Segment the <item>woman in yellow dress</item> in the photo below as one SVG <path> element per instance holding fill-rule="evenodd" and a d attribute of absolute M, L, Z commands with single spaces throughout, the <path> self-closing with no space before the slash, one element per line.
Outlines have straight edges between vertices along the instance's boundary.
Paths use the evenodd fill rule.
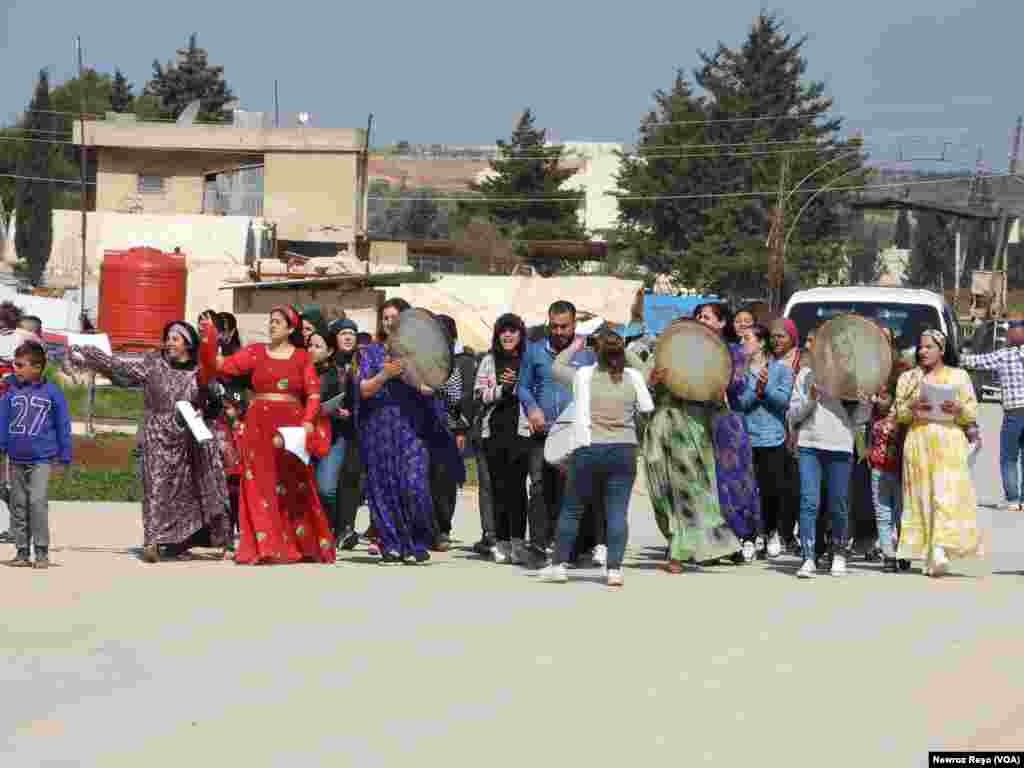
<path fill-rule="evenodd" d="M 922 332 L 918 349 L 918 367 L 903 374 L 897 382 L 896 413 L 899 424 L 908 426 L 903 455 L 903 513 L 898 552 L 900 559 L 925 559 L 925 575 L 937 577 L 946 573 L 950 558 L 965 558 L 979 554 L 976 495 L 968 466 L 968 442 L 963 428 L 977 420 L 977 401 L 970 378 L 965 371 L 952 365 L 952 350 L 947 348 L 947 337 L 937 329 Z M 921 396 L 925 384 L 954 388 L 954 398 L 940 403 L 930 403 Z"/>

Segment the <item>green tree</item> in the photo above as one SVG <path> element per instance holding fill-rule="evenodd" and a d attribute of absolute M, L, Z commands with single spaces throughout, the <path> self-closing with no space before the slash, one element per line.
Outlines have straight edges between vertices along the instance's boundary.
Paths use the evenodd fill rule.
<path fill-rule="evenodd" d="M 825 117 L 832 105 L 823 83 L 805 81 L 804 38 L 794 40 L 775 16 L 762 14 L 755 20 L 741 48 L 732 49 L 721 43 L 713 54 L 699 52 L 701 65 L 693 74 L 699 95 L 679 71 L 671 90 L 654 92 L 655 107 L 642 119 L 636 156 L 624 158 L 617 181 L 620 192 L 620 232 L 633 243 L 645 265 L 662 272 L 671 263 L 689 287 L 722 291 L 750 284 L 750 269 L 762 276 L 768 272 L 767 238 L 781 180 L 783 191 L 843 152 L 849 156 L 816 172 L 804 187 L 817 190 L 843 177 L 838 187 L 863 182 L 858 144 L 839 142 L 840 120 Z M 841 260 L 841 227 L 845 194 L 822 192 L 801 214 L 787 250 L 788 265 L 804 282 L 827 276 Z M 785 213 L 787 231 L 810 194 L 797 192 L 788 198 Z M 705 239 L 730 242 L 725 252 L 697 244 Z M 700 265 L 688 252 L 695 249 L 703 258 L 718 260 L 720 265 Z"/>
<path fill-rule="evenodd" d="M 922 212 L 917 215 L 917 229 L 907 268 L 907 281 L 910 286 L 941 290 L 953 285 L 954 258 L 953 253 L 955 236 L 946 217 L 940 214 L 929 212 Z"/>
<path fill-rule="evenodd" d="M 116 68 L 111 87 L 111 110 L 117 113 L 126 113 L 132 111 L 134 97 L 132 93 L 133 86 L 127 79 L 119 68 Z"/>
<path fill-rule="evenodd" d="M 482 181 L 471 185 L 471 189 L 491 202 L 461 202 L 458 214 L 461 223 L 483 218 L 494 222 L 503 238 L 519 240 L 568 240 L 583 239 L 586 235 L 577 213 L 583 199 L 582 191 L 564 189 L 564 185 L 576 172 L 563 166 L 564 146 L 546 144 L 546 130 L 536 128 L 534 115 L 530 109 L 525 109 L 508 141 L 498 140 L 498 157 L 490 163 L 491 175 Z M 543 198 L 560 198 L 548 201 Z"/>
<path fill-rule="evenodd" d="M 912 233 L 909 218 L 909 212 L 905 209 L 901 209 L 898 215 L 896 224 L 895 243 L 896 247 L 902 249 L 910 249 L 912 241 Z"/>
<path fill-rule="evenodd" d="M 20 269 L 32 285 L 37 286 L 42 284 L 52 244 L 52 184 L 49 180 L 52 145 L 34 141 L 20 153 L 17 174 L 16 201 L 16 230 L 15 241 Z M 40 73 L 35 92 L 24 121 L 24 128 L 33 135 L 46 135 L 53 130 L 48 72 L 44 69 Z"/>
<path fill-rule="evenodd" d="M 165 68 L 155 59 L 153 79 L 146 85 L 145 93 L 158 98 L 162 117 L 177 119 L 191 102 L 197 99 L 201 101 L 200 119 L 211 121 L 225 121 L 224 106 L 233 99 L 233 95 L 224 78 L 224 67 L 209 64 L 208 51 L 197 46 L 197 35 L 192 33 L 186 47 L 177 50 L 177 64 L 169 62 Z"/>
<path fill-rule="evenodd" d="M 50 171 L 50 177 L 77 182 L 80 178 L 80 148 L 71 143 L 75 125 L 79 119 L 79 115 L 84 112 L 87 119 L 103 115 L 112 109 L 113 78 L 109 74 L 100 73 L 93 69 L 85 69 L 81 77 L 72 78 L 52 88 L 50 95 L 51 108 L 54 112 L 54 139 L 64 142 L 52 156 Z M 54 207 L 59 208 L 76 209 L 80 207 L 82 190 L 77 185 L 57 184 L 54 190 Z M 94 174 L 86 181 L 95 181 Z"/>

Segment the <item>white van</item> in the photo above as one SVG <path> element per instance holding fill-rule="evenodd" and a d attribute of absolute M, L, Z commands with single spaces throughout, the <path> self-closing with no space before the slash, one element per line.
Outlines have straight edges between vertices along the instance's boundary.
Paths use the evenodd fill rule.
<path fill-rule="evenodd" d="M 784 311 L 784 317 L 794 320 L 803 344 L 808 333 L 835 315 L 853 313 L 872 319 L 893 330 L 897 347 L 905 356 L 913 357 L 922 331 L 929 328 L 938 328 L 951 340 L 956 350 L 960 349 L 960 329 L 950 308 L 939 294 L 927 290 L 903 288 L 868 286 L 822 287 L 795 292 L 789 300 Z"/>

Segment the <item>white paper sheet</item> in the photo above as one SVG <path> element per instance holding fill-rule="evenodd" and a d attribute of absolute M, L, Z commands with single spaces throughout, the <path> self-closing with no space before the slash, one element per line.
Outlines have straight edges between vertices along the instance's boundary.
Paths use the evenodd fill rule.
<path fill-rule="evenodd" d="M 209 430 L 199 414 L 190 403 L 183 401 L 177 401 L 176 407 L 196 440 L 201 444 L 213 438 L 212 434 Z"/>
<path fill-rule="evenodd" d="M 943 412 L 941 407 L 944 402 L 957 400 L 956 386 L 950 385 L 940 385 L 922 382 L 921 397 L 930 404 L 931 409 L 926 418 L 932 421 L 945 422 L 954 422 L 954 415 Z"/>
<path fill-rule="evenodd" d="M 284 442 L 284 448 L 286 450 L 299 458 L 306 464 L 310 464 L 310 456 L 306 449 L 306 432 L 304 427 L 280 427 L 278 431 Z"/>

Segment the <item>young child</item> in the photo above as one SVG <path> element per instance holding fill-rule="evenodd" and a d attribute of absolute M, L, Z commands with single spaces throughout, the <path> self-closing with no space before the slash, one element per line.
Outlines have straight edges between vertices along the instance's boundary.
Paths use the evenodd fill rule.
<path fill-rule="evenodd" d="M 61 390 L 44 379 L 46 356 L 44 348 L 38 342 L 28 341 L 17 348 L 14 359 L 15 378 L 0 401 L 0 450 L 9 456 L 12 474 L 11 501 L 11 525 L 15 540 L 16 556 L 9 564 L 15 567 L 31 567 L 30 553 L 34 544 L 36 568 L 49 568 L 48 485 L 52 463 L 69 465 L 72 458 L 71 423 L 67 403 Z"/>

